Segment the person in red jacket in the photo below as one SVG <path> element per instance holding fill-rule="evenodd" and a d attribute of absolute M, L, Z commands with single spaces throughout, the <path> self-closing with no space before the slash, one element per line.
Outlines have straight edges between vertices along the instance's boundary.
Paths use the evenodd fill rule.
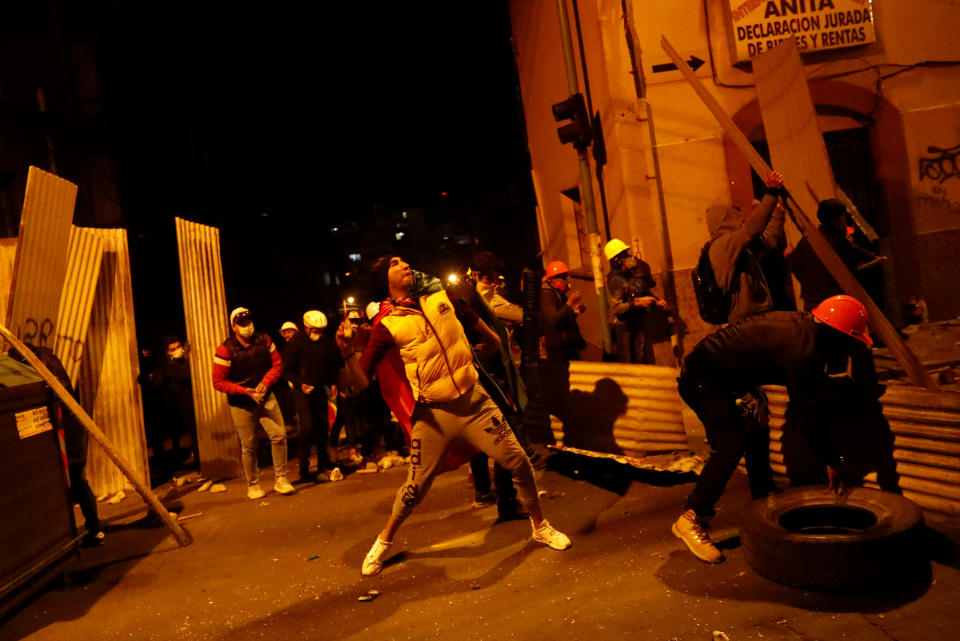
<path fill-rule="evenodd" d="M 283 494 L 290 494 L 295 490 L 286 478 L 287 451 L 285 426 L 277 401 L 270 388 L 280 377 L 282 370 L 281 357 L 267 334 L 255 332 L 251 314 L 246 308 L 238 307 L 230 313 L 232 334 L 215 351 L 212 375 L 214 389 L 227 394 L 232 420 L 240 438 L 243 469 L 248 485 L 247 496 L 251 499 L 259 499 L 265 494 L 258 484 L 259 476 L 256 430 L 257 422 L 262 426 L 270 439 L 275 478 L 274 491 Z"/>

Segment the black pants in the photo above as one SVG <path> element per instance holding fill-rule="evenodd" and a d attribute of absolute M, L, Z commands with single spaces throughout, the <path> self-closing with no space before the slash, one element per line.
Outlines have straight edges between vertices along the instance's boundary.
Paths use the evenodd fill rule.
<path fill-rule="evenodd" d="M 68 465 L 68 471 L 73 502 L 79 504 L 88 532 L 95 534 L 100 531 L 100 523 L 98 515 L 96 499 L 93 492 L 84 476 L 84 464 Z"/>
<path fill-rule="evenodd" d="M 686 371 L 679 380 L 679 392 L 684 401 L 699 417 L 705 428 L 707 439 L 711 447 L 711 454 L 686 502 L 685 509 L 693 509 L 699 517 L 713 516 L 714 508 L 741 459 L 745 457 L 751 492 L 755 499 L 765 496 L 775 487 L 769 460 L 769 445 L 770 437 L 768 416 L 764 407 L 737 404 L 739 393 L 722 388 L 708 379 L 692 376 Z M 765 397 L 760 399 L 755 398 L 751 401 L 765 406 Z M 750 396 L 763 395 L 758 391 L 754 391 Z"/>
<path fill-rule="evenodd" d="M 327 395 L 323 386 L 318 384 L 311 395 L 305 394 L 300 390 L 293 390 L 294 398 L 300 429 L 298 440 L 298 451 L 299 469 L 301 477 L 309 475 L 309 463 L 311 447 L 316 447 L 318 463 L 318 472 L 334 467 L 327 452 L 329 428 Z"/>

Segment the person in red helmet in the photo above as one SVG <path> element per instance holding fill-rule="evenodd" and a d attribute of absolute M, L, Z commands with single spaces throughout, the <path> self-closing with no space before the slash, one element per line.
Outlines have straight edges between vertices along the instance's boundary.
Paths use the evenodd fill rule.
<path fill-rule="evenodd" d="M 546 285 L 541 291 L 541 302 L 540 307 L 542 322 L 541 329 L 543 334 L 547 361 L 561 361 L 580 360 L 580 351 L 586 346 L 577 322 L 577 317 L 585 311 L 581 293 L 577 291 L 570 292 L 569 281 L 569 268 L 561 261 L 552 261 L 547 266 L 544 280 Z"/>
<path fill-rule="evenodd" d="M 846 427 L 845 421 L 837 420 L 838 411 L 858 413 L 878 411 L 878 399 L 884 388 L 878 384 L 870 349 L 872 341 L 867 328 L 868 315 L 862 303 L 851 297 L 839 294 L 822 302 L 811 312 L 773 312 L 750 316 L 729 325 L 701 340 L 685 359 L 678 385 L 681 396 L 703 423 L 712 452 L 672 529 L 698 559 L 712 563 L 723 561 L 723 555 L 708 537 L 707 525 L 716 504 L 741 458 L 745 457 L 752 496 L 760 499 L 777 490 L 773 481 L 767 441 L 754 433 L 756 422 L 744 419 L 747 412 L 738 402 L 746 390 L 766 384 L 785 385 L 789 395 L 784 432 L 795 430 L 830 471 L 829 478 L 836 491 L 842 481 L 855 482 L 837 445 L 836 433 Z M 891 455 L 874 460 L 884 489 L 896 491 L 897 483 Z"/>

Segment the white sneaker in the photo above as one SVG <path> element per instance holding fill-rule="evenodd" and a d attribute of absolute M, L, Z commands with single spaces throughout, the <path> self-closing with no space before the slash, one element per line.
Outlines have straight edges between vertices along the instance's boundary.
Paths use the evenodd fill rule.
<path fill-rule="evenodd" d="M 543 520 L 539 527 L 534 527 L 532 537 L 534 541 L 546 544 L 549 547 L 556 550 L 565 550 L 572 546 L 571 540 L 567 536 L 556 529 L 545 520 Z"/>
<path fill-rule="evenodd" d="M 258 484 L 252 484 L 248 486 L 247 495 L 249 499 L 255 500 L 264 497 L 265 493 Z"/>
<path fill-rule="evenodd" d="M 295 490 L 293 486 L 289 483 L 285 477 L 280 477 L 275 480 L 274 491 L 280 494 L 286 495 L 294 493 Z"/>
<path fill-rule="evenodd" d="M 382 570 L 384 557 L 393 542 L 388 543 L 381 540 L 378 534 L 378 537 L 366 556 L 363 563 L 361 572 L 363 576 L 371 576 L 377 574 Z"/>

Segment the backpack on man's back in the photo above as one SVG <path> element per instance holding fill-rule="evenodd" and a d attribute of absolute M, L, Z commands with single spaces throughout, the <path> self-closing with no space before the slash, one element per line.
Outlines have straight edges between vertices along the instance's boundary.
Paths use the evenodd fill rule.
<path fill-rule="evenodd" d="M 708 241 L 702 248 L 697 265 L 691 272 L 693 287 L 697 301 L 699 314 L 704 321 L 712 324 L 719 325 L 727 322 L 730 311 L 732 297 L 718 283 L 709 256 L 709 251 L 712 241 Z"/>

